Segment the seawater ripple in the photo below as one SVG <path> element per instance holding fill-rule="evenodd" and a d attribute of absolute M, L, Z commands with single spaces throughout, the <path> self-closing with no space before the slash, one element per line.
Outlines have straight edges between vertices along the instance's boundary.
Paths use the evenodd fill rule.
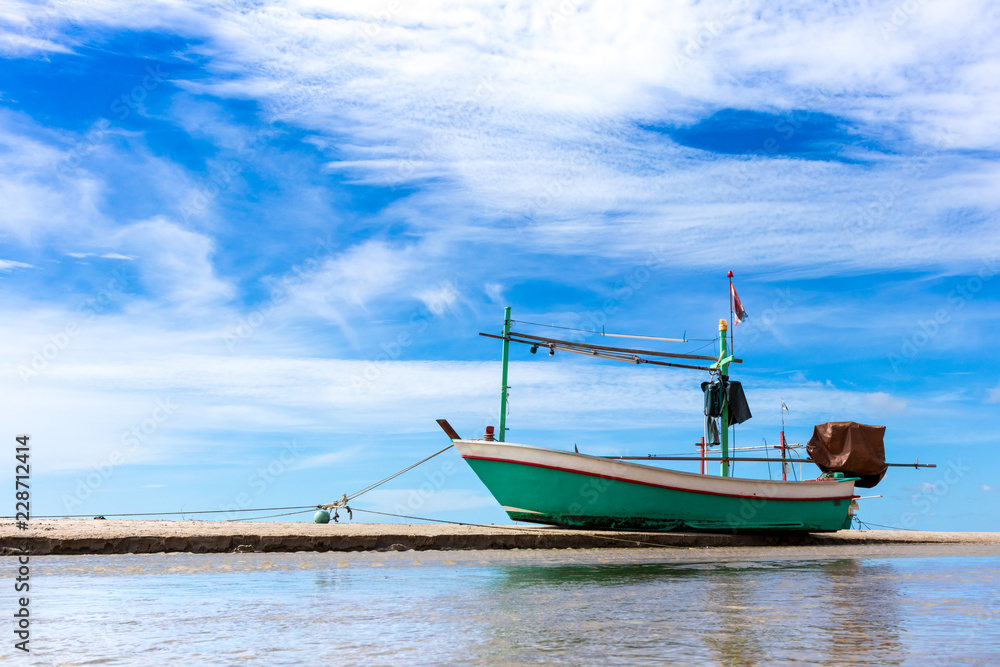
<path fill-rule="evenodd" d="M 837 557 L 826 547 L 776 548 L 248 554 L 177 554 L 37 557 L 32 559 L 32 654 L 15 656 L 9 640 L 0 649 L 4 664 L 69 665 L 253 665 L 503 663 L 752 665 L 877 665 L 1000 664 L 1000 548 L 984 546 L 912 546 L 852 548 L 850 558 Z"/>

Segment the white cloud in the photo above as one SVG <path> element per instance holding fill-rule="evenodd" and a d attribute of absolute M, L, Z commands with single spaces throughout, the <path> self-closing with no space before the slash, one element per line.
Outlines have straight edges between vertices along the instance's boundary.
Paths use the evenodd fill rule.
<path fill-rule="evenodd" d="M 908 409 L 907 401 L 893 396 L 885 392 L 875 392 L 866 394 L 862 397 L 869 411 L 886 416 L 895 416 L 906 413 Z"/>
<path fill-rule="evenodd" d="M 60 44 L 44 39 L 8 32 L 0 32 L 0 53 L 5 57 L 23 57 L 39 53 L 71 53 L 70 49 Z"/>
<path fill-rule="evenodd" d="M 488 283 L 484 285 L 484 291 L 489 300 L 497 304 L 501 303 L 503 300 L 503 292 L 504 290 L 503 285 L 495 283 Z"/>
<path fill-rule="evenodd" d="M 913 492 L 914 497 L 917 495 L 936 491 L 938 487 L 934 483 L 926 482 L 919 484 L 920 485 L 904 487 L 907 490 Z"/>
<path fill-rule="evenodd" d="M 0 165 L 0 199 L 4 204 L 0 214 L 0 232 L 22 243 L 36 243 L 56 233 L 67 243 L 89 235 L 103 219 L 98 210 L 102 184 L 90 174 L 71 168 L 72 162 L 80 157 L 71 146 L 67 151 L 56 147 L 62 138 L 9 111 L 0 110 L 0 147 L 6 157 Z"/>
<path fill-rule="evenodd" d="M 0 259 L 0 272 L 8 273 L 16 269 L 35 268 L 33 265 L 13 260 Z"/>
<path fill-rule="evenodd" d="M 355 142 L 341 143 L 339 168 L 364 182 L 418 182 L 432 177 L 443 182 L 403 205 L 486 207 L 523 225 L 515 241 L 546 252 L 627 255 L 651 239 L 671 238 L 674 262 L 700 265 L 716 261 L 721 238 L 750 258 L 768 256 L 768 263 L 837 263 L 852 270 L 958 263 L 1000 246 L 1000 236 L 988 225 L 975 226 L 976 243 L 937 222 L 955 203 L 933 172 L 913 172 L 913 158 L 881 156 L 871 169 L 787 159 L 756 160 L 747 174 L 744 160 L 704 154 L 641 136 L 629 119 L 684 123 L 696 119 L 698 110 L 723 104 L 778 110 L 800 107 L 884 123 L 886 85 L 916 106 L 938 104 L 923 94 L 928 81 L 911 82 L 905 74 L 930 55 L 918 46 L 926 35 L 926 13 L 889 41 L 876 33 L 881 10 L 857 9 L 853 17 L 815 7 L 753 21 L 751 8 L 738 12 L 690 67 L 678 69 L 673 57 L 719 19 L 719 7 L 630 5 L 597 2 L 584 5 L 553 27 L 543 7 L 509 6 L 503 14 L 486 7 L 452 12 L 443 5 L 378 24 L 375 37 L 358 48 L 352 41 L 357 22 L 372 20 L 363 11 L 344 21 L 319 20 L 303 13 L 267 13 L 269 21 L 229 16 L 217 34 L 221 58 L 249 74 L 241 79 L 227 78 L 218 92 L 293 102 L 275 113 L 322 133 L 349 129 Z M 885 220 L 863 229 L 861 244 L 848 233 L 857 212 L 901 178 L 908 184 Z M 970 11 L 951 18 L 936 40 L 965 40 L 955 27 L 979 22 Z M 634 215 L 610 226 L 596 213 L 624 205 Z M 940 73 L 933 83 L 955 100 L 967 95 Z M 779 258 L 768 252 L 778 238 L 803 250 Z M 486 51 L 469 47 L 487 34 L 499 48 Z M 996 68 L 995 49 L 982 49 L 982 66 Z M 454 233 L 424 217 L 417 223 L 454 238 Z M 980 147 L 996 146 L 1000 134 L 979 134 Z M 975 192 L 989 197 L 995 190 L 988 178 Z M 494 229 L 489 235 L 501 242 L 515 240 Z M 986 48 L 986 32 L 976 29 L 975 38 Z M 776 75 L 772 84 L 758 75 L 762 70 Z M 787 90 L 803 90 L 799 98 L 789 98 Z M 736 185 L 720 192 L 719 183 Z"/>
<path fill-rule="evenodd" d="M 996 169 L 991 162 L 953 152 L 959 148 L 993 150 L 1000 146 L 1000 123 L 990 111 L 1000 100 L 1000 52 L 993 37 L 996 28 L 984 1 L 949 10 L 923 5 L 887 35 L 880 27 L 893 11 L 883 6 L 852 6 L 851 12 L 803 2 L 782 13 L 748 3 L 620 3 L 598 0 L 567 10 L 564 5 L 486 2 L 470 8 L 438 2 L 391 11 L 381 2 L 359 2 L 335 14 L 310 3 L 227 12 L 183 2 L 68 5 L 49 11 L 48 22 L 171 31 L 204 39 L 212 76 L 177 83 L 193 92 L 258 101 L 275 120 L 309 129 L 312 143 L 332 156 L 329 167 L 355 183 L 420 185 L 419 191 L 382 212 L 441 240 L 431 259 L 470 239 L 545 253 L 629 257 L 653 242 L 670 245 L 670 262 L 682 266 L 711 266 L 722 251 L 739 245 L 744 262 L 753 266 L 806 268 L 814 272 L 879 270 L 934 266 L 955 270 L 1000 247 L 1000 230 L 974 219 L 957 228 L 949 217 L 958 208 L 996 209 Z M 638 124 L 683 125 L 725 106 L 782 114 L 803 109 L 845 118 L 892 144 L 887 154 L 858 152 L 868 165 L 713 154 L 687 148 L 638 129 Z M 227 147 L 238 143 L 246 134 L 220 112 L 178 97 L 170 116 L 190 132 Z M 48 219 L 29 206 L 49 194 L 31 182 L 6 195 L 36 227 Z M 877 220 L 852 233 L 862 211 L 890 195 L 895 202 Z M 918 155 L 945 133 L 951 143 L 925 166 Z M 315 294 L 312 304 L 336 321 L 344 314 Z M 796 252 L 773 254 L 775 245 L 797 248 Z"/>
<path fill-rule="evenodd" d="M 354 446 L 335 451 L 317 455 L 305 458 L 286 467 L 286 471 L 309 470 L 329 467 L 335 464 L 341 463 L 352 459 L 362 452 L 362 447 L 358 446 Z"/>
<path fill-rule="evenodd" d="M 398 299 L 401 291 L 410 292 L 414 285 L 427 280 L 420 277 L 420 271 L 427 266 L 427 258 L 420 248 L 409 246 L 392 246 L 382 241 L 370 241 L 351 247 L 337 255 L 324 260 L 310 272 L 303 272 L 300 276 L 287 276 L 284 287 L 289 299 L 281 308 L 282 312 L 292 315 L 310 314 L 330 321 L 340 326 L 345 334 L 354 337 L 350 322 L 360 314 L 370 318 L 371 308 L 387 299 Z"/>
<path fill-rule="evenodd" d="M 217 307 L 232 297 L 233 289 L 231 285 L 217 277 L 212 261 L 215 250 L 214 242 L 206 235 L 187 230 L 162 216 L 133 224 L 119 230 L 116 236 L 116 243 L 133 251 L 144 258 L 137 266 L 148 289 L 168 306 L 194 312 Z"/>
<path fill-rule="evenodd" d="M 996 487 L 991 486 L 986 484 L 982 484 L 984 485 L 981 485 L 981 489 L 986 492 L 993 492 L 997 490 Z"/>
<path fill-rule="evenodd" d="M 427 309 L 434 315 L 441 315 L 454 307 L 458 297 L 458 292 L 456 286 L 450 282 L 446 281 L 435 287 L 419 291 L 416 296 L 422 301 Z"/>
<path fill-rule="evenodd" d="M 86 252 L 67 252 L 66 255 L 73 258 L 82 259 L 98 256 L 105 259 L 132 260 L 136 259 L 136 256 L 124 255 L 119 253 L 111 252 L 98 255 L 96 253 Z"/>
<path fill-rule="evenodd" d="M 18 427 L 48 444 L 38 463 L 44 470 L 85 470 L 124 446 L 129 432 L 151 417 L 159 399 L 177 407 L 127 459 L 127 464 L 164 465 L 236 456 L 240 444 L 266 432 L 288 439 L 310 435 L 328 437 L 337 447 L 296 463 L 295 470 L 309 470 L 353 461 L 360 451 L 352 442 L 358 434 L 424 434 L 435 431 L 434 418 L 448 418 L 463 436 L 478 435 L 486 424 L 497 425 L 499 370 L 497 361 L 407 360 L 405 356 L 387 363 L 284 355 L 269 347 L 256 355 L 226 352 L 222 324 L 234 315 L 224 307 L 168 329 L 159 318 L 118 313 L 87 319 L 74 310 L 40 310 L 36 307 L 17 309 L 18 316 L 0 318 L 0 364 L 15 371 L 0 377 L 0 389 L 8 399 L 8 411 L 18 416 Z M 509 417 L 511 440 L 560 447 L 587 442 L 588 451 L 630 451 L 632 438 L 608 440 L 607 432 L 653 429 L 690 434 L 692 443 L 702 431 L 700 375 L 590 361 L 557 352 L 557 357 L 511 363 Z M 881 424 L 904 413 L 946 424 L 958 420 L 968 407 L 927 394 L 911 394 L 905 399 L 884 392 L 856 391 L 800 378 L 783 380 L 748 373 L 743 378 L 755 419 L 740 429 L 742 443 L 776 434 L 781 395 L 792 410 L 788 437 L 807 437 L 810 424 L 849 419 Z M 34 355 L 53 345 L 61 348 L 35 375 L 22 382 L 16 369 L 32 366 Z M 173 230 L 144 232 L 174 248 Z M 182 236 L 181 247 L 205 248 L 201 241 Z M 59 342 L 69 323 L 74 323 L 79 332 Z M 224 442 L 205 447 L 204 440 L 225 433 Z M 690 443 L 671 442 L 669 451 L 686 450 Z M 282 344 L 294 346 L 294 335 L 286 333 Z M 141 256 L 156 258 L 151 246 Z M 540 433 L 552 440 L 539 442 Z"/>
<path fill-rule="evenodd" d="M 828 421 L 869 420 L 880 425 L 887 419 L 894 419 L 908 412 L 909 408 L 907 401 L 884 392 L 866 392 L 840 388 L 818 382 L 785 380 L 748 373 L 742 377 L 752 411 L 764 417 L 770 410 L 777 416 L 782 395 L 790 411 L 794 411 L 794 422 L 801 424 L 805 420 L 811 420 L 817 423 Z"/>

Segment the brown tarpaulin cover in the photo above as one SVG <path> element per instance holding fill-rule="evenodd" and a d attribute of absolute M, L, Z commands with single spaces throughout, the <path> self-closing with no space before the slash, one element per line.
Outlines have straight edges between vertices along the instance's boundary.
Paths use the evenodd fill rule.
<path fill-rule="evenodd" d="M 860 424 L 853 422 L 829 422 L 815 426 L 813 434 L 807 445 L 807 451 L 811 459 L 825 472 L 841 472 L 848 477 L 861 477 L 860 481 L 856 482 L 856 486 L 864 488 L 874 487 L 883 477 L 887 469 L 883 442 L 885 427 Z"/>

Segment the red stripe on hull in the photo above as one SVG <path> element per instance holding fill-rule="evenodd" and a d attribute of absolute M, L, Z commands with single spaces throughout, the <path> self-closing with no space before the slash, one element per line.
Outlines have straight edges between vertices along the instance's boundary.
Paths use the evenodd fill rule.
<path fill-rule="evenodd" d="M 769 500 L 786 501 L 812 501 L 835 500 L 850 500 L 857 496 L 852 495 L 835 497 L 799 498 L 786 498 L 762 496 L 754 496 L 738 494 L 730 494 L 664 485 L 632 479 L 624 478 L 536 463 L 509 460 L 497 458 L 468 455 L 463 455 L 462 459 L 470 459 L 499 462 L 537 467 L 618 481 L 692 493 L 738 498 L 761 498 Z"/>

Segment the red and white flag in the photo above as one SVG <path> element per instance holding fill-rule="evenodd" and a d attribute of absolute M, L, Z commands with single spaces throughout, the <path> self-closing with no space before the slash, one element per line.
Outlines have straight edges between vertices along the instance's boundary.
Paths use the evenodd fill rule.
<path fill-rule="evenodd" d="M 734 285 L 730 281 L 731 295 L 731 308 L 734 315 L 734 326 L 740 324 L 743 320 L 747 318 L 747 314 L 741 302 Z"/>

